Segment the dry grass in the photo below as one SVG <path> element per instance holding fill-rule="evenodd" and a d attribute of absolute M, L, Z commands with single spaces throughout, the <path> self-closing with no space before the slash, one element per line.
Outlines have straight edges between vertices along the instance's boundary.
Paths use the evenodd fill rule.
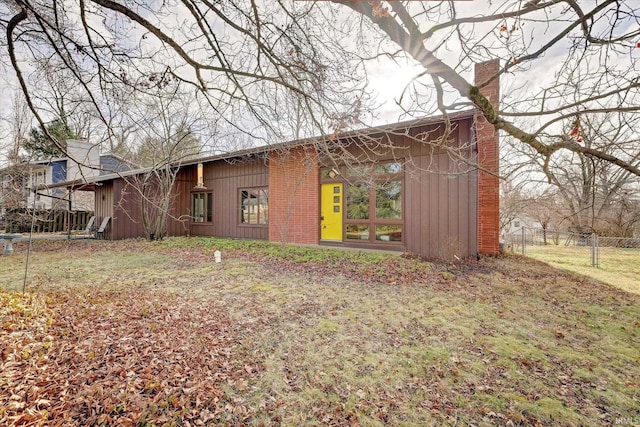
<path fill-rule="evenodd" d="M 550 246 L 528 246 L 526 250 L 527 256 L 546 262 L 555 267 L 585 275 L 609 284 L 629 292 L 640 294 L 640 249 L 629 249 L 604 247 L 599 249 L 599 267 L 591 267 L 591 247 L 563 246 L 548 245 Z"/>
<path fill-rule="evenodd" d="M 214 300 L 216 308 L 231 319 L 236 336 L 233 352 L 250 358 L 260 366 L 259 375 L 223 384 L 229 412 L 212 421 L 234 425 L 233 408 L 244 407 L 246 425 L 528 425 L 561 426 L 638 424 L 640 392 L 640 298 L 591 280 L 559 271 L 538 262 L 519 257 L 486 260 L 456 266 L 427 264 L 418 260 L 315 249 L 281 249 L 275 246 L 202 239 L 171 239 L 165 242 L 55 242 L 36 247 L 30 279 L 32 293 L 51 297 L 62 289 L 72 289 L 85 300 L 98 289 L 109 289 L 117 298 L 146 297 L 170 305 L 187 297 L 197 304 Z M 25 251 L 18 246 L 15 256 L 2 258 L 1 288 L 19 290 Z M 212 251 L 223 248 L 223 264 L 213 264 Z M 156 425 L 151 409 L 142 420 L 148 425 Z M 50 310 L 59 310 L 55 298 L 49 297 Z M 176 415 L 168 425 L 178 425 L 183 418 Z"/>

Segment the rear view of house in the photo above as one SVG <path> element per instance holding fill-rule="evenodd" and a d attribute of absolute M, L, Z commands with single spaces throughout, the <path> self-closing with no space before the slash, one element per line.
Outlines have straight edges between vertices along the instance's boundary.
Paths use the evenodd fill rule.
<path fill-rule="evenodd" d="M 397 250 L 429 257 L 463 257 L 498 253 L 499 210 L 498 191 L 498 134 L 474 109 L 442 117 L 434 117 L 345 133 L 333 137 L 313 138 L 204 158 L 177 165 L 166 235 L 186 235 L 268 240 L 274 242 L 343 246 Z M 95 191 L 95 212 L 97 219 L 111 217 L 111 224 L 105 238 L 118 239 L 142 236 L 148 237 L 143 222 L 141 205 L 142 197 L 133 172 L 96 178 L 89 188 Z M 497 62 L 478 65 L 475 81 L 483 81 L 497 72 Z M 485 95 L 497 100 L 499 84 L 495 81 L 483 87 Z"/>

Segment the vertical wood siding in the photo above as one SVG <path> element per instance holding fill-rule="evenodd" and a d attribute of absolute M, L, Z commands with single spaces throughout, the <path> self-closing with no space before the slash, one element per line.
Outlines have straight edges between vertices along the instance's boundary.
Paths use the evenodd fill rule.
<path fill-rule="evenodd" d="M 454 255 L 465 257 L 476 254 L 476 208 L 477 186 L 474 171 L 454 177 L 441 174 L 409 171 L 406 175 L 405 186 L 406 211 L 405 216 L 405 245 L 408 252 L 428 257 L 450 257 Z M 450 162 L 448 154 L 438 154 L 433 156 L 421 156 L 412 158 L 416 168 L 426 168 L 435 165 L 443 170 Z"/>
<path fill-rule="evenodd" d="M 190 193 L 195 181 L 195 175 L 190 167 L 180 169 L 177 174 L 173 191 L 169 218 L 167 224 L 167 236 L 182 236 L 191 234 L 190 229 L 191 222 L 190 209 Z"/>
<path fill-rule="evenodd" d="M 106 216 L 112 217 L 104 238 L 115 240 L 137 237 L 147 237 L 142 222 L 140 200 L 140 196 L 133 183 L 136 177 L 121 178 L 101 183 L 95 190 L 95 204 L 96 224 L 100 224 Z M 185 196 L 184 184 L 179 178 L 184 172 L 180 171 L 175 187 L 175 193 L 167 226 L 168 235 L 183 235 L 188 234 L 188 226 L 189 222 L 175 213 L 180 211 L 182 206 L 186 201 L 187 207 L 189 202 L 188 189 Z"/>
<path fill-rule="evenodd" d="M 233 161 L 217 161 L 204 164 L 204 186 L 213 193 L 213 212 L 211 224 L 201 223 L 190 223 L 190 234 L 198 236 L 208 236 L 268 240 L 268 226 L 240 225 L 240 189 L 247 188 L 268 187 L 268 169 L 264 158 L 253 158 L 251 159 L 237 159 Z M 196 183 L 196 165 L 184 169 L 185 184 L 182 191 L 187 197 L 180 201 L 180 215 L 191 216 L 190 195 Z"/>
<path fill-rule="evenodd" d="M 114 240 L 137 237 L 147 237 L 144 230 L 141 217 L 140 198 L 139 193 L 129 181 L 124 179 L 118 179 L 113 182 L 113 193 L 114 199 L 112 225 L 112 237 Z"/>
<path fill-rule="evenodd" d="M 405 176 L 405 197 L 406 203 L 405 226 L 405 245 L 408 252 L 428 257 L 442 257 L 449 258 L 453 256 L 466 257 L 474 255 L 477 251 L 477 170 L 455 161 L 445 152 L 406 141 L 412 145 L 410 156 L 412 160 L 411 165 Z M 467 157 L 473 160 L 472 137 L 470 130 L 473 120 L 469 118 L 459 121 L 453 136 L 458 144 L 468 146 Z M 426 130 L 435 132 L 436 127 Z"/>
<path fill-rule="evenodd" d="M 109 216 L 111 219 L 109 226 L 104 234 L 104 238 L 109 240 L 118 239 L 115 235 L 113 229 L 114 221 L 113 217 L 114 207 L 114 190 L 113 192 L 114 185 L 114 181 L 109 181 L 101 185 L 95 187 L 95 226 L 99 227 L 105 217 Z"/>

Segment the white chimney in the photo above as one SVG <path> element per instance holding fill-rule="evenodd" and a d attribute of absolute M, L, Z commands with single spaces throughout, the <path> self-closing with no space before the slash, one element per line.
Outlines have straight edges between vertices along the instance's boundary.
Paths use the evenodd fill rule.
<path fill-rule="evenodd" d="M 67 140 L 67 152 L 69 159 L 67 162 L 67 180 L 85 179 L 91 177 L 99 175 L 99 171 L 100 161 L 100 151 L 98 146 L 92 144 L 86 140 L 73 140 Z"/>

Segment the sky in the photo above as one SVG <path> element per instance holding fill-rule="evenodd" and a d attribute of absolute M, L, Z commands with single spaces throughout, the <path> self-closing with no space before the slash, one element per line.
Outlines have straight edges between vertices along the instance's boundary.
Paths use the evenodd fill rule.
<path fill-rule="evenodd" d="M 424 69 L 411 60 L 402 60 L 395 62 L 385 58 L 366 61 L 366 71 L 369 78 L 368 88 L 378 105 L 374 114 L 364 119 L 370 124 L 387 123 L 408 118 L 396 104 L 407 84 Z M 560 43 L 551 49 L 535 62 L 535 66 L 502 76 L 502 94 L 505 105 L 512 101 L 518 101 L 525 94 L 553 84 L 555 80 L 555 73 L 564 63 L 568 50 L 568 43 Z M 534 46 L 558 31 L 562 24 L 545 21 L 547 16 L 540 11 L 538 23 L 530 22 L 528 27 L 513 20 L 504 21 L 510 29 L 512 25 L 518 29 L 510 34 L 510 39 L 506 41 L 505 33 L 495 28 L 496 23 L 483 27 L 483 24 L 475 24 L 475 30 L 481 32 L 490 32 L 491 38 L 482 40 L 489 48 L 489 54 L 499 54 L 504 58 L 508 58 L 508 50 L 530 43 Z M 4 63 L 0 77 L 0 117 L 5 119 L 0 124 L 0 137 L 7 138 L 7 120 L 11 113 L 11 100 L 17 85 L 11 69 L 3 58 Z M 438 48 L 438 56 L 451 66 L 456 66 L 462 48 L 455 37 L 448 33 L 444 33 L 426 44 L 431 48 Z M 473 0 L 460 3 L 457 7 L 459 16 L 478 16 L 510 2 L 504 1 Z M 612 65 L 618 65 L 624 68 L 627 62 L 637 59 L 638 53 L 629 55 L 612 52 L 608 59 Z M 95 19 L 91 23 L 92 27 L 108 34 L 107 40 L 113 40 L 117 37 L 104 30 L 114 23 Z M 461 73 L 468 81 L 472 81 L 470 65 L 467 61 L 466 70 Z M 422 100 L 428 102 L 433 94 L 427 90 L 421 90 Z M 140 39 L 145 32 L 135 28 L 130 33 Z M 412 7 L 418 7 L 424 4 L 429 8 L 436 2 L 415 2 Z M 410 107 L 410 97 L 405 96 L 403 106 Z M 373 37 L 370 42 L 374 49 L 379 41 Z M 172 16 L 171 20 L 179 24 L 181 16 Z M 595 2 L 585 1 L 580 3 L 586 8 Z M 345 47 L 351 47 L 354 41 L 344 40 Z M 424 18 L 424 22 L 432 23 L 433 15 Z M 638 22 L 629 22 L 629 28 L 638 27 Z M 430 84 L 429 76 L 421 78 L 426 85 Z M 147 15 L 149 19 L 156 18 L 156 23 L 163 18 Z M 5 12 L 6 3 L 0 6 L 0 12 Z M 453 101 L 456 95 L 447 96 L 447 101 Z M 22 64 L 27 71 L 30 64 Z M 632 65 L 633 73 L 639 71 Z M 154 43 L 152 38 L 145 43 Z M 605 23 L 595 23 L 596 27 Z"/>
<path fill-rule="evenodd" d="M 408 82 L 422 69 L 409 61 L 396 62 L 382 58 L 376 61 L 371 61 L 367 64 L 366 69 L 370 80 L 368 89 L 379 106 L 374 116 L 365 118 L 372 124 L 397 120 L 400 112 L 395 102 Z M 2 73 L 0 73 L 0 120 L 0 138 L 4 138 L 5 142 L 0 142 L 0 149 L 6 145 L 10 130 L 9 121 L 12 115 L 12 103 L 15 93 L 20 89 L 14 73 L 5 55 L 5 60 L 2 64 Z M 90 19 L 90 27 L 105 36 L 107 41 L 114 41 L 118 37 L 110 29 L 121 24 L 114 20 Z M 133 40 L 142 38 L 146 31 L 134 26 L 128 26 L 128 30 Z M 148 51 L 161 44 L 153 37 L 144 37 Z M 30 62 L 21 62 L 24 73 L 29 79 L 29 70 L 33 68 Z M 147 15 L 146 17 L 159 25 L 160 17 Z M 179 27 L 180 18 L 179 14 L 170 19 Z M 73 22 L 79 20 L 78 16 L 72 16 L 68 18 Z M 5 12 L 7 5 L 0 5 L 0 12 Z"/>

